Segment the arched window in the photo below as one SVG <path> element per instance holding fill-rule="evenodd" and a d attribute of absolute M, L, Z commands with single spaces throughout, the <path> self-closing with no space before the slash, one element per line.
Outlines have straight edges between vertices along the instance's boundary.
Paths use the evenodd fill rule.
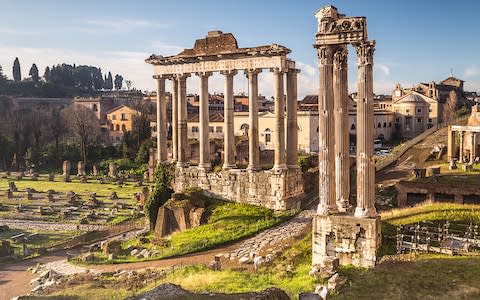
<path fill-rule="evenodd" d="M 383 128 L 386 128 L 387 126 L 386 122 L 383 123 Z"/>
<path fill-rule="evenodd" d="M 392 125 L 392 123 L 390 121 L 388 127 L 391 127 Z"/>
<path fill-rule="evenodd" d="M 120 126 L 118 123 L 116 126 L 116 131 L 120 131 Z"/>
<path fill-rule="evenodd" d="M 382 127 L 381 122 L 378 122 L 377 127 L 377 128 L 381 128 Z"/>
<path fill-rule="evenodd" d="M 356 129 L 355 124 L 352 123 L 351 128 L 352 131 Z"/>
<path fill-rule="evenodd" d="M 271 142 L 271 131 L 268 127 L 265 131 L 265 144 L 267 144 Z"/>
<path fill-rule="evenodd" d="M 92 106 L 92 110 L 95 112 L 99 111 L 98 110 L 97 104 L 93 104 Z"/>
<path fill-rule="evenodd" d="M 126 127 L 125 124 L 122 124 L 122 131 L 126 131 Z"/>
<path fill-rule="evenodd" d="M 109 130 L 114 131 L 114 126 L 115 125 L 111 124 L 111 129 Z"/>

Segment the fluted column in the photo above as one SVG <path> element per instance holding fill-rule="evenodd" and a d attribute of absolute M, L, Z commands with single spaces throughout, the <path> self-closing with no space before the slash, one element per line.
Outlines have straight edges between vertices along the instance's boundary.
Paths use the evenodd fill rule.
<path fill-rule="evenodd" d="M 472 144 L 473 142 L 472 148 L 473 146 L 472 150 L 473 154 L 473 160 L 474 162 L 477 156 L 477 134 L 476 132 L 472 132 L 473 136 L 472 137 L 473 141 Z"/>
<path fill-rule="evenodd" d="M 213 74 L 210 72 L 200 72 L 195 74 L 199 77 L 200 103 L 199 111 L 200 131 L 199 129 L 200 137 L 199 143 L 200 145 L 200 158 L 198 167 L 207 171 L 211 168 L 210 155 L 209 130 L 209 102 L 208 81 L 208 77 Z"/>
<path fill-rule="evenodd" d="M 463 131 L 459 131 L 459 155 L 458 153 L 459 159 L 457 160 L 461 163 L 465 162 L 464 161 L 464 133 Z"/>
<path fill-rule="evenodd" d="M 178 125 L 179 127 L 178 120 L 178 105 L 179 101 L 178 92 L 179 90 L 178 85 L 178 81 L 177 76 L 173 76 L 172 79 L 172 124 L 171 122 L 172 128 L 172 161 L 177 163 L 178 159 L 178 134 L 179 130 Z"/>
<path fill-rule="evenodd" d="M 470 164 L 472 164 L 475 158 L 474 153 L 474 145 L 475 141 L 474 140 L 475 134 L 473 131 L 471 132 L 470 133 Z"/>
<path fill-rule="evenodd" d="M 224 160 L 223 169 L 230 169 L 236 167 L 235 154 L 235 147 L 234 124 L 234 106 L 233 83 L 233 77 L 237 74 L 237 70 L 230 70 L 228 71 L 223 71 L 220 73 L 224 75 L 224 117 Z"/>
<path fill-rule="evenodd" d="M 275 114 L 275 120 L 274 143 L 275 148 L 274 151 L 274 164 L 273 169 L 277 171 L 284 170 L 286 169 L 285 156 L 285 105 L 284 82 L 284 72 L 278 68 L 272 69 L 274 77 L 274 90 L 275 106 L 274 110 Z"/>
<path fill-rule="evenodd" d="M 177 150 L 178 160 L 177 165 L 182 166 L 188 166 L 187 149 L 188 144 L 187 133 L 187 111 L 186 88 L 186 80 L 191 74 L 182 74 L 177 76 L 178 84 L 178 133 Z"/>
<path fill-rule="evenodd" d="M 165 89 L 165 78 L 160 77 L 156 79 L 157 83 L 157 100 L 156 98 L 157 113 L 157 162 L 160 163 L 167 161 L 167 142 L 166 119 L 166 112 Z"/>
<path fill-rule="evenodd" d="M 376 216 L 375 201 L 375 162 L 373 154 L 374 124 L 373 99 L 373 56 L 375 49 L 375 41 L 368 41 L 356 45 L 358 64 L 358 87 L 357 110 L 357 204 L 354 215 L 363 218 Z"/>
<path fill-rule="evenodd" d="M 335 184 L 336 203 L 339 211 L 346 211 L 349 204 L 350 178 L 349 147 L 348 109 L 348 63 L 347 65 L 348 54 L 347 45 L 342 45 L 337 48 L 334 54 L 333 67 L 334 120 L 335 126 L 334 130 L 335 140 Z"/>
<path fill-rule="evenodd" d="M 256 171 L 260 169 L 259 156 L 259 144 L 258 121 L 258 75 L 261 71 L 261 69 L 250 69 L 245 71 L 248 78 L 249 96 L 249 129 L 248 133 L 249 137 L 249 163 L 247 169 L 250 171 Z"/>
<path fill-rule="evenodd" d="M 298 156 L 298 135 L 297 112 L 297 75 L 300 70 L 296 69 L 290 69 L 287 73 L 286 79 L 287 91 L 287 102 L 286 106 L 287 118 L 287 135 L 286 150 L 287 154 L 286 161 L 288 168 L 298 168 L 297 162 Z"/>
<path fill-rule="evenodd" d="M 334 137 L 333 96 L 333 46 L 323 46 L 317 48 L 319 63 L 319 94 L 318 98 L 319 120 L 319 153 L 318 157 L 319 161 L 319 204 L 317 210 L 318 214 L 322 215 L 326 215 L 330 212 L 336 209 L 335 191 L 334 160 Z"/>

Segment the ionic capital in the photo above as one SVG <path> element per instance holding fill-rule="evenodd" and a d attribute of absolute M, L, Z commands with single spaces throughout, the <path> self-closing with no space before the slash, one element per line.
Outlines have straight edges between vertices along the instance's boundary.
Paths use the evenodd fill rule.
<path fill-rule="evenodd" d="M 285 73 L 284 70 L 278 67 L 273 67 L 275 68 L 270 68 L 270 72 L 272 72 L 276 75 L 281 75 Z"/>
<path fill-rule="evenodd" d="M 368 41 L 360 43 L 353 45 L 356 49 L 358 62 L 356 63 L 360 66 L 361 65 L 373 64 L 373 57 L 375 49 L 375 41 Z"/>
<path fill-rule="evenodd" d="M 255 76 L 259 74 L 262 70 L 263 69 L 248 69 L 244 71 L 244 72 L 248 79 L 249 76 Z"/>
<path fill-rule="evenodd" d="M 202 78 L 207 78 L 212 75 L 212 72 L 196 72 L 195 75 Z"/>
<path fill-rule="evenodd" d="M 348 50 L 346 46 L 344 45 L 343 45 L 336 48 L 333 58 L 334 69 L 346 69 L 348 66 L 347 59 L 348 61 Z"/>
<path fill-rule="evenodd" d="M 220 71 L 220 74 L 225 75 L 223 76 L 232 77 L 236 75 L 239 72 L 235 69 L 231 70 L 226 70 Z"/>
<path fill-rule="evenodd" d="M 176 78 L 174 79 L 181 80 L 185 80 L 192 75 L 189 73 L 184 73 L 182 74 L 178 74 L 172 75 Z"/>

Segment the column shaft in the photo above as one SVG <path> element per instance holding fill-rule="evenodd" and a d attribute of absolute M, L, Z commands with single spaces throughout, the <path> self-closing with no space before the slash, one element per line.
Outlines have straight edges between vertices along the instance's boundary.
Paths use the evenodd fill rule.
<path fill-rule="evenodd" d="M 461 163 L 465 162 L 464 161 L 464 133 L 463 131 L 459 131 L 459 155 L 458 153 L 459 159 L 457 160 Z"/>
<path fill-rule="evenodd" d="M 470 164 L 472 164 L 475 158 L 474 153 L 474 135 L 475 135 L 473 131 L 471 132 L 470 133 L 470 140 L 471 138 L 470 143 Z"/>
<path fill-rule="evenodd" d="M 207 171 L 211 168 L 210 155 L 209 130 L 209 102 L 208 81 L 208 77 L 212 74 L 208 72 L 196 73 L 199 78 L 200 100 L 199 114 L 200 128 L 200 138 L 199 142 L 200 146 L 200 154 L 199 167 Z"/>
<path fill-rule="evenodd" d="M 355 211 L 355 217 L 376 217 L 375 200 L 375 162 L 373 154 L 374 124 L 373 99 L 373 55 L 375 48 L 375 42 L 369 41 L 356 45 L 358 64 L 358 88 L 357 111 L 357 205 Z"/>
<path fill-rule="evenodd" d="M 188 164 L 187 151 L 188 142 L 187 133 L 187 111 L 186 88 L 186 79 L 191 75 L 187 74 L 183 74 L 178 76 L 178 126 L 178 139 L 177 143 L 178 159 L 178 165 L 182 166 L 186 166 Z"/>
<path fill-rule="evenodd" d="M 298 135 L 297 112 L 297 73 L 300 71 L 297 69 L 287 71 L 287 103 L 286 107 L 287 115 L 287 142 L 286 147 L 287 157 L 286 159 L 288 168 L 297 168 L 298 150 Z"/>
<path fill-rule="evenodd" d="M 278 171 L 286 169 L 285 158 L 285 102 L 283 72 L 277 68 L 273 69 L 274 79 L 274 86 L 275 108 L 275 121 L 274 144 L 275 147 L 274 152 L 274 164 L 273 169 Z"/>
<path fill-rule="evenodd" d="M 349 204 L 350 180 L 349 145 L 348 110 L 348 67 L 347 63 L 348 55 L 346 44 L 338 47 L 334 55 L 333 82 L 334 88 L 333 92 L 334 96 L 334 119 L 335 127 L 334 131 L 335 139 L 335 184 L 336 203 L 339 211 L 346 211 Z"/>
<path fill-rule="evenodd" d="M 451 126 L 448 126 L 447 145 L 447 158 L 448 162 L 451 162 L 455 157 L 455 151 L 456 153 L 455 144 L 455 131 L 452 130 Z"/>
<path fill-rule="evenodd" d="M 178 105 L 179 101 L 178 92 L 179 91 L 178 84 L 178 80 L 176 76 L 175 76 L 173 77 L 172 78 L 172 100 L 171 98 L 172 106 L 172 119 L 171 123 L 172 129 L 172 159 L 175 163 L 178 159 L 178 130 L 179 132 L 178 125 Z"/>
<path fill-rule="evenodd" d="M 258 120 L 258 73 L 262 70 L 256 69 L 250 69 L 246 71 L 248 77 L 249 95 L 249 129 L 248 133 L 249 137 L 249 163 L 247 169 L 251 171 L 256 171 L 260 169 L 259 156 L 259 143 Z"/>
<path fill-rule="evenodd" d="M 318 157 L 319 161 L 319 203 L 317 211 L 320 215 L 326 215 L 331 211 L 335 210 L 336 206 L 335 196 L 334 157 L 334 142 L 333 94 L 333 46 L 323 46 L 317 49 L 319 61 L 319 94 L 318 98 L 319 120 L 319 153 Z"/>
<path fill-rule="evenodd" d="M 222 72 L 225 80 L 224 85 L 224 128 L 225 126 L 224 135 L 224 160 L 223 169 L 228 169 L 236 167 L 235 155 L 235 146 L 234 123 L 234 105 L 233 82 L 233 78 L 237 73 L 236 69 L 231 71 L 226 71 Z"/>
<path fill-rule="evenodd" d="M 157 97 L 156 101 L 157 107 L 157 162 L 160 163 L 167 161 L 167 143 L 166 120 L 166 112 L 165 89 L 165 78 L 157 78 Z"/>

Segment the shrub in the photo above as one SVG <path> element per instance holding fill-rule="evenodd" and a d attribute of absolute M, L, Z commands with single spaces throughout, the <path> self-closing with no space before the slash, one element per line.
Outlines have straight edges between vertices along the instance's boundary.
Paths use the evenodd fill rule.
<path fill-rule="evenodd" d="M 155 172 L 155 185 L 154 190 L 145 204 L 144 210 L 146 216 L 148 216 L 150 224 L 150 228 L 152 231 L 155 227 L 158 211 L 159 208 L 170 198 L 173 191 L 170 187 L 171 177 L 170 171 L 168 167 L 162 164 L 159 164 Z"/>

